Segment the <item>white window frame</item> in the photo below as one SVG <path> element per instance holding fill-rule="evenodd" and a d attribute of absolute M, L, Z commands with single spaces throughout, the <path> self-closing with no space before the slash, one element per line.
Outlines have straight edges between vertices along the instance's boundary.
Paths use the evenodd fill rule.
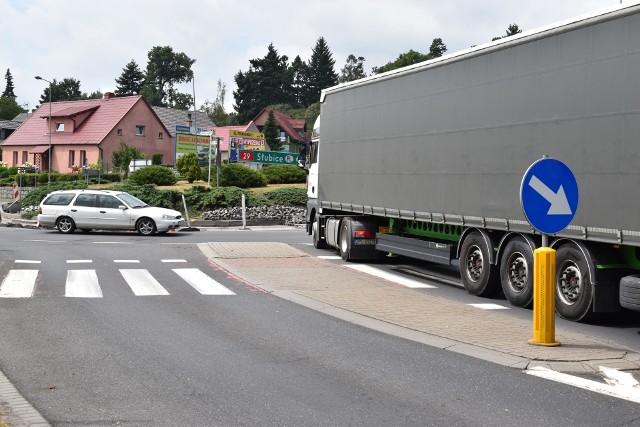
<path fill-rule="evenodd" d="M 135 135 L 138 136 L 143 136 L 145 135 L 144 130 L 145 132 L 145 126 L 141 125 L 136 125 L 135 130 Z"/>

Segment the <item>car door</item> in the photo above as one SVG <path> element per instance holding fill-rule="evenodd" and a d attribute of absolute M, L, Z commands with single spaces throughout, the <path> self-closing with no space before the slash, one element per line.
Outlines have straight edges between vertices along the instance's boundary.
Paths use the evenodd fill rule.
<path fill-rule="evenodd" d="M 73 220 L 77 228 L 82 229 L 94 229 L 97 221 L 97 194 L 82 193 L 77 196 L 70 209 L 69 215 Z"/>
<path fill-rule="evenodd" d="M 96 228 L 114 230 L 126 230 L 132 228 L 130 210 L 124 203 L 117 198 L 111 195 L 98 195 L 98 201 L 99 207 L 97 211 L 97 224 Z"/>

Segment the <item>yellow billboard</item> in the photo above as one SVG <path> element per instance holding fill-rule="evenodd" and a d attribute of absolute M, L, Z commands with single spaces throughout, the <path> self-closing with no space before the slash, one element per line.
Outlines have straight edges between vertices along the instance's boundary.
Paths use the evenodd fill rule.
<path fill-rule="evenodd" d="M 247 132 L 234 130 L 230 130 L 229 135 L 229 145 L 230 149 L 237 148 L 237 149 L 266 151 L 265 137 L 263 133 L 251 132 Z"/>

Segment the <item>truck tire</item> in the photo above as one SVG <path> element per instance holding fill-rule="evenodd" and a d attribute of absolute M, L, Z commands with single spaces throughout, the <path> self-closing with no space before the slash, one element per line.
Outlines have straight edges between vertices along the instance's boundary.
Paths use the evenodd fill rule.
<path fill-rule="evenodd" d="M 316 249 L 323 249 L 327 247 L 326 242 L 326 241 L 321 238 L 320 227 L 319 221 L 318 221 L 317 217 L 314 217 L 312 225 L 312 234 L 313 244 Z"/>
<path fill-rule="evenodd" d="M 533 305 L 533 254 L 529 245 L 522 237 L 516 237 L 509 241 L 506 246 L 502 255 L 500 265 L 500 276 L 503 292 L 508 301 L 514 306 L 527 308 Z"/>
<path fill-rule="evenodd" d="M 342 260 L 348 261 L 350 259 L 352 226 L 350 218 L 344 218 L 341 222 L 340 226 L 339 245 L 339 249 Z"/>
<path fill-rule="evenodd" d="M 465 239 L 462 245 L 460 261 L 461 277 L 464 286 L 469 294 L 485 297 L 495 296 L 500 290 L 499 272 L 496 266 L 490 263 L 490 251 L 492 250 L 479 232 L 471 232 Z"/>
<path fill-rule="evenodd" d="M 556 253 L 556 310 L 559 315 L 567 320 L 576 321 L 586 321 L 592 315 L 593 289 L 587 262 L 584 258 L 583 253 L 574 245 L 570 244 L 566 244 L 559 247 Z"/>
<path fill-rule="evenodd" d="M 635 311 L 640 311 L 640 275 L 624 276 L 620 281 L 620 286 L 619 299 L 620 305 L 624 308 Z"/>

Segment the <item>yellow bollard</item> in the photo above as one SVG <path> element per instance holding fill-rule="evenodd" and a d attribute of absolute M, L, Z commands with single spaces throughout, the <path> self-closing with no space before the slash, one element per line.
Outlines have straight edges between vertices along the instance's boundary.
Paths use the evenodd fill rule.
<path fill-rule="evenodd" d="M 555 341 L 555 311 L 556 251 L 548 247 L 542 247 L 534 250 L 534 288 L 533 311 L 533 338 L 528 341 L 529 344 L 543 346 L 559 346 L 560 342 Z"/>

